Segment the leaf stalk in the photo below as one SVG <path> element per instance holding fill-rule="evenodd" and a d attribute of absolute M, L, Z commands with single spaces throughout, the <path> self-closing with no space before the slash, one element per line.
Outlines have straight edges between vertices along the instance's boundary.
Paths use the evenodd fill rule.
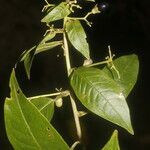
<path fill-rule="evenodd" d="M 66 97 L 64 96 L 68 94 L 65 94 L 70 92 L 66 90 L 67 91 L 64 91 L 53 93 L 41 95 L 39 95 L 26 98 L 29 100 L 38 98 L 51 97 L 55 96 L 62 95 L 62 97 Z"/>

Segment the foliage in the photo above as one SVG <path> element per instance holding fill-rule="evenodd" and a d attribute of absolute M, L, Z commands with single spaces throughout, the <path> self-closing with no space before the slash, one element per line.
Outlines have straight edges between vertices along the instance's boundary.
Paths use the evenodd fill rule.
<path fill-rule="evenodd" d="M 72 90 L 64 90 L 53 93 L 31 97 L 26 97 L 20 88 L 15 73 L 15 69 L 13 69 L 10 79 L 10 98 L 6 98 L 4 106 L 4 113 L 6 130 L 8 138 L 15 150 L 32 150 L 37 149 L 44 150 L 48 149 L 59 150 L 64 150 L 75 149 L 77 144 L 81 143 L 82 135 L 80 124 L 80 117 L 88 114 L 84 111 L 78 111 L 74 98 L 73 98 L 75 94 L 78 99 L 89 111 L 106 120 L 123 128 L 133 135 L 134 133 L 131 121 L 129 108 L 126 99 L 135 85 L 137 78 L 139 66 L 138 57 L 134 54 L 122 56 L 114 60 L 109 46 L 109 55 L 104 61 L 93 63 L 93 61 L 90 57 L 89 45 L 86 39 L 86 34 L 80 21 L 85 21 L 89 27 L 92 23 L 87 20 L 88 16 L 97 14 L 104 10 L 99 9 L 97 5 L 94 6 L 92 10 L 83 17 L 74 17 L 75 9 L 82 9 L 76 0 L 62 2 L 56 6 L 54 4 L 50 4 L 46 1 L 47 4 L 42 11 L 46 11 L 46 16 L 40 21 L 46 23 L 49 29 L 46 32 L 41 42 L 30 49 L 23 52 L 18 63 L 23 62 L 28 78 L 30 78 L 30 72 L 34 56 L 38 54 L 52 49 L 57 46 L 60 46 L 64 52 L 68 76 Z M 54 109 L 62 106 L 64 97 L 69 97 L 71 101 L 78 139 L 72 146 L 69 146 L 56 130 L 51 123 L 54 113 Z M 68 42 L 83 56 L 84 60 L 83 66 L 73 68 L 70 63 L 70 59 Z M 119 150 L 118 131 L 115 129 L 110 139 L 102 149 L 103 150 Z M 63 26 L 61 29 L 54 25 L 55 21 L 63 22 Z M 56 36 L 61 36 L 63 40 L 55 40 Z M 99 70 L 98 65 L 104 65 L 104 67 Z M 94 3 L 94 0 L 86 0 L 90 3 Z"/>

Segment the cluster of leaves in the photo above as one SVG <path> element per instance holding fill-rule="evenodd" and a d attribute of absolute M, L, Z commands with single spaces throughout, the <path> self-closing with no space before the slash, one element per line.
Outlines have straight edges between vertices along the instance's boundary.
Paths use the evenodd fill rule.
<path fill-rule="evenodd" d="M 103 62 L 107 63 L 103 69 L 99 69 L 91 66 L 95 66 L 98 64 L 103 64 L 102 62 L 93 64 L 90 63 L 72 70 L 68 75 L 74 93 L 80 101 L 88 110 L 101 117 L 127 130 L 129 133 L 134 134 L 134 132 L 131 123 L 130 114 L 126 99 L 136 83 L 139 65 L 137 55 L 133 54 L 131 55 L 123 56 L 113 60 L 111 55 L 109 55 L 108 59 Z M 70 148 L 61 136 L 50 123 L 54 113 L 54 109 L 55 103 L 58 107 L 58 100 L 62 100 L 62 98 L 68 96 L 71 92 L 59 92 L 56 98 L 50 98 L 46 96 L 40 96 L 28 98 L 24 95 L 18 84 L 15 74 L 15 70 L 13 69 L 10 79 L 10 89 L 11 91 L 10 98 L 6 98 L 4 106 L 5 124 L 8 137 L 15 150 L 42 149 L 66 150 L 73 149 L 74 145 Z M 86 60 L 91 60 L 89 50 L 89 46 L 86 40 L 86 35 L 84 29 L 79 21 L 81 20 L 85 21 L 89 25 L 87 18 L 89 15 L 99 13 L 101 12 L 95 4 L 94 8 L 84 17 L 77 18 L 70 16 L 74 13 L 73 8 L 81 8 L 76 1 L 62 2 L 57 6 L 49 4 L 50 8 L 46 6 L 47 12 L 46 16 L 41 21 L 49 25 L 49 30 L 39 44 L 24 52 L 21 56 L 20 62 L 24 62 L 25 69 L 27 73 L 28 78 L 30 78 L 30 71 L 32 64 L 35 55 L 53 48 L 57 46 L 61 46 L 65 53 L 66 47 L 66 34 L 68 39 L 77 51 L 81 53 Z M 115 129 L 110 139 L 102 149 L 105 150 L 119 150 L 118 131 Z M 50 23 L 59 20 L 63 20 L 63 28 L 56 28 Z M 63 39 L 59 41 L 51 40 L 59 34 L 63 34 Z"/>

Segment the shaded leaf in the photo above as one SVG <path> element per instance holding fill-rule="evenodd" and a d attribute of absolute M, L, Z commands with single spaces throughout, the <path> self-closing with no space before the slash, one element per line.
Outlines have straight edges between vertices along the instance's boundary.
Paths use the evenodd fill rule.
<path fill-rule="evenodd" d="M 53 48 L 57 46 L 62 45 L 62 41 L 54 41 L 52 42 L 39 44 L 37 48 L 36 49 L 35 54 L 37 54 L 43 52 L 44 52 Z"/>
<path fill-rule="evenodd" d="M 41 21 L 42 22 L 46 22 L 47 23 L 62 19 L 70 14 L 71 12 L 69 8 L 69 5 L 65 2 L 61 2 L 61 3 L 49 12 Z"/>
<path fill-rule="evenodd" d="M 18 85 L 15 75 L 14 70 L 11 75 L 10 84 L 11 94 L 11 98 L 9 99 L 7 98 L 4 105 L 5 123 L 7 135 L 9 139 L 15 150 L 37 150 L 56 149 L 60 149 L 69 150 L 69 148 L 62 138 L 48 121 L 39 111 L 31 102 L 26 99 Z"/>
<path fill-rule="evenodd" d="M 79 20 L 68 20 L 70 21 L 66 22 L 66 31 L 69 39 L 72 44 L 82 55 L 88 59 L 90 59 L 89 52 L 89 46 L 86 40 L 86 35 L 84 30 Z"/>
<path fill-rule="evenodd" d="M 71 78 L 71 85 L 76 95 L 85 107 L 86 107 L 91 111 L 99 116 L 120 126 L 124 128 L 133 135 L 133 130 L 131 124 L 129 110 L 125 99 L 120 88 L 116 82 L 101 70 L 95 68 L 91 68 L 81 67 L 73 71 Z"/>
<path fill-rule="evenodd" d="M 112 135 L 110 139 L 105 145 L 102 149 L 103 150 L 120 150 L 118 138 L 118 132 L 119 131 L 115 130 Z"/>
<path fill-rule="evenodd" d="M 43 97 L 39 98 L 31 99 L 30 102 L 34 104 L 43 115 L 44 115 L 50 122 L 52 118 L 54 113 L 54 100 L 50 98 L 46 98 Z"/>
<path fill-rule="evenodd" d="M 24 63 L 25 69 L 28 79 L 30 79 L 30 72 L 31 68 L 35 53 L 35 50 L 36 46 L 32 47 L 31 49 L 27 50 L 26 51 L 22 53 L 21 58 L 20 62 L 21 61 L 25 62 Z"/>
<path fill-rule="evenodd" d="M 138 73 L 139 69 L 139 64 L 138 57 L 134 54 L 130 55 L 124 56 L 118 58 L 113 61 L 114 64 L 116 68 L 119 72 L 120 76 L 120 79 L 118 79 L 118 78 L 115 71 L 111 70 L 106 66 L 103 70 L 106 73 L 112 78 L 116 81 L 122 90 L 123 93 L 125 97 L 127 97 L 133 88 L 137 80 Z"/>

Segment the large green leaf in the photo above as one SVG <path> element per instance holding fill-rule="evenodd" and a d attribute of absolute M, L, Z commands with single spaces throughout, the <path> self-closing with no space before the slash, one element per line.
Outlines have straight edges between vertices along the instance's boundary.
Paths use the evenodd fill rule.
<path fill-rule="evenodd" d="M 118 138 L 118 132 L 119 131 L 115 130 L 112 135 L 110 139 L 105 145 L 102 149 L 103 150 L 120 150 Z"/>
<path fill-rule="evenodd" d="M 41 21 L 41 22 L 45 22 L 48 23 L 54 21 L 59 20 L 69 15 L 71 12 L 69 8 L 69 5 L 65 2 L 61 2 L 61 3 L 49 12 Z"/>
<path fill-rule="evenodd" d="M 76 95 L 85 107 L 87 107 L 89 110 L 105 119 L 110 121 L 124 128 L 133 135 L 133 130 L 131 124 L 129 110 L 125 99 L 120 88 L 116 82 L 101 70 L 95 68 L 91 68 L 81 67 L 73 71 L 71 78 L 71 85 Z"/>
<path fill-rule="evenodd" d="M 90 58 L 89 53 L 89 46 L 86 40 L 86 35 L 84 30 L 79 20 L 70 20 L 66 22 L 66 31 L 68 35 L 68 37 L 73 46 L 81 53 L 82 53 L 82 55 L 88 59 Z"/>
<path fill-rule="evenodd" d="M 125 97 L 127 97 L 133 88 L 137 80 L 138 73 L 139 69 L 139 64 L 138 57 L 134 54 L 130 55 L 124 56 L 118 58 L 113 61 L 114 64 L 116 68 L 119 72 L 120 76 L 120 80 L 116 75 L 116 72 L 112 70 L 110 70 L 107 66 L 102 70 L 104 71 L 112 78 L 116 81 L 121 88 L 123 93 Z"/>
<path fill-rule="evenodd" d="M 69 148 L 62 138 L 53 127 L 49 122 L 31 102 L 26 99 L 18 85 L 15 75 L 14 70 L 11 75 L 10 83 L 11 93 L 11 98 L 7 98 L 4 105 L 5 122 L 6 130 L 9 139 L 15 150 L 39 150 L 56 149 L 69 150 Z"/>
<path fill-rule="evenodd" d="M 50 122 L 52 118 L 54 113 L 54 100 L 50 98 L 40 97 L 38 98 L 30 99 L 30 102 L 34 104 L 43 115 L 44 115 Z"/>
<path fill-rule="evenodd" d="M 28 78 L 30 78 L 30 72 L 31 68 L 35 53 L 35 50 L 36 46 L 32 47 L 31 49 L 27 50 L 24 52 L 23 53 L 21 56 L 21 60 L 19 60 L 24 62 L 24 64 L 26 73 Z"/>
<path fill-rule="evenodd" d="M 35 54 L 37 54 L 43 52 L 44 52 L 53 48 L 57 46 L 62 45 L 62 41 L 54 41 L 52 42 L 51 42 L 39 44 L 37 48 L 36 49 Z"/>

